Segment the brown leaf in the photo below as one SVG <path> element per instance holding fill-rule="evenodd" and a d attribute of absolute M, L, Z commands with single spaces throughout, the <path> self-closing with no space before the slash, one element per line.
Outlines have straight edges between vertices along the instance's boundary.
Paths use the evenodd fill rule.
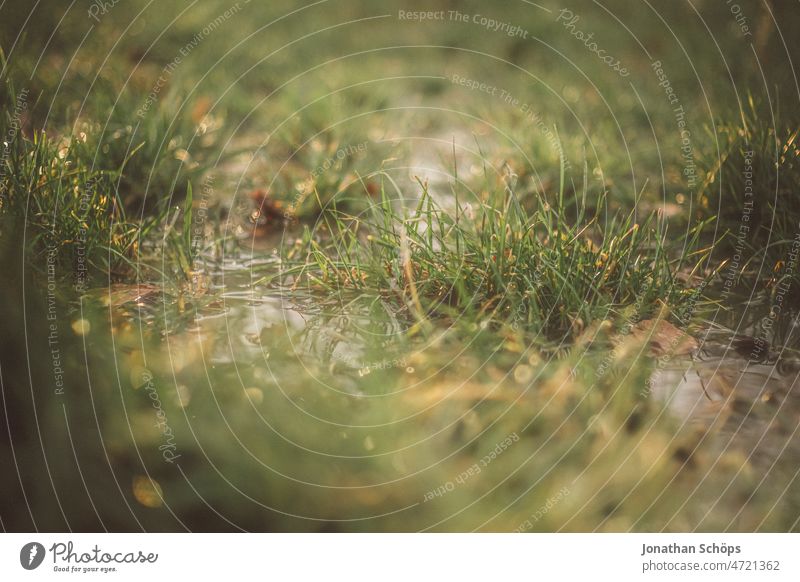
<path fill-rule="evenodd" d="M 698 348 L 698 344 L 695 339 L 682 330 L 665 320 L 643 320 L 634 325 L 631 331 L 631 336 L 639 340 L 649 342 L 651 352 L 655 355 L 669 355 L 673 356 L 690 354 Z"/>
<path fill-rule="evenodd" d="M 253 234 L 257 237 L 263 237 L 270 233 L 275 231 L 274 225 L 281 224 L 284 219 L 287 212 L 287 208 L 283 201 L 277 200 L 271 196 L 269 190 L 257 189 L 249 193 L 249 197 L 254 203 L 256 208 L 251 214 L 250 219 L 252 226 Z"/>

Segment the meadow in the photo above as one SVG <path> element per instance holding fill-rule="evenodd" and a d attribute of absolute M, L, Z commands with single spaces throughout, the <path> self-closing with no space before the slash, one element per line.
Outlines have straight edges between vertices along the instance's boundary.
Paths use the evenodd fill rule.
<path fill-rule="evenodd" d="M 800 92 L 796 70 L 800 13 L 789 3 L 765 0 L 657 2 L 530 2 L 321 0 L 313 2 L 187 1 L 0 3 L 0 266 L 2 435 L 0 439 L 0 524 L 6 531 L 800 531 L 798 267 L 800 252 Z"/>

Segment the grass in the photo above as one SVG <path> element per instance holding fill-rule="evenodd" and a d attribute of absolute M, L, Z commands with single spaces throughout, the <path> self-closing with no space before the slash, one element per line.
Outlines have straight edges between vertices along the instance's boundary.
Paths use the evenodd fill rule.
<path fill-rule="evenodd" d="M 638 224 L 633 212 L 605 214 L 585 212 L 585 194 L 574 215 L 568 215 L 564 200 L 565 177 L 563 166 L 560 190 L 555 195 L 518 198 L 509 181 L 486 185 L 477 200 L 464 201 L 463 184 L 455 180 L 455 207 L 451 213 L 439 207 L 423 182 L 418 200 L 391 200 L 386 188 L 392 181 L 384 179 L 380 198 L 369 211 L 356 215 L 338 210 L 337 201 L 312 230 L 308 230 L 302 246 L 289 248 L 282 277 L 291 277 L 293 285 L 333 294 L 349 290 L 387 299 L 408 320 L 421 325 L 432 321 L 487 321 L 540 334 L 543 341 L 567 340 L 598 319 L 617 318 L 622 307 L 637 304 L 643 320 L 663 308 L 674 310 L 696 293 L 691 288 L 714 276 L 704 266 L 710 250 L 698 248 L 702 225 L 670 240 L 654 212 Z M 600 210 L 605 206 L 603 198 L 595 202 Z"/>
<path fill-rule="evenodd" d="M 796 341 L 795 308 L 798 162 L 796 100 L 785 52 L 798 53 L 794 35 L 775 35 L 761 2 L 738 0 L 753 29 L 753 45 L 744 41 L 726 2 L 694 2 L 702 21 L 683 12 L 613 0 L 575 3 L 580 24 L 607 53 L 622 56 L 632 76 L 622 80 L 547 12 L 527 2 L 501 8 L 467 0 L 457 9 L 522 25 L 532 39 L 510 38 L 468 22 L 404 22 L 395 17 L 408 1 L 315 3 L 264 28 L 286 12 L 276 3 L 248 3 L 185 54 L 180 49 L 234 3 L 118 3 L 97 21 L 51 0 L 42 0 L 26 26 L 30 6 L 0 6 L 0 84 L 0 262 L 8 273 L 0 287 L 2 393 L 14 446 L 0 443 L 3 465 L 26 459 L 19 481 L 0 480 L 0 495 L 19 499 L 24 488 L 33 513 L 3 513 L 7 529 L 234 530 L 390 531 L 395 530 L 785 530 L 798 528 L 793 393 L 771 384 L 753 397 L 745 380 L 731 390 L 725 373 L 711 382 L 701 360 L 653 353 L 636 322 L 665 319 L 699 339 L 722 323 L 702 320 L 717 307 L 728 312 L 740 346 L 761 333 L 771 310 L 773 351 Z M 659 59 L 686 114 L 701 186 L 688 189 L 674 109 L 651 69 Z M 674 412 L 681 398 L 651 393 L 653 374 L 681 369 L 683 398 L 699 397 L 690 416 Z M 155 396 L 181 456 L 180 471 L 163 459 Z M 743 237 L 746 154 L 752 150 L 755 202 Z M 52 324 L 56 326 L 65 393 L 53 397 Z M 511 99 L 453 82 L 453 75 L 505 91 Z M 722 363 L 755 375 L 772 360 Z M 775 4 L 777 20 L 791 29 L 800 13 Z M 445 180 L 411 178 L 438 160 Z M 777 361 L 777 376 L 796 374 L 790 350 Z M 722 294 L 730 275 L 750 303 Z M 253 190 L 262 191 L 265 204 L 253 230 Z M 512 436 L 511 443 L 484 468 L 479 462 Z M 53 274 L 59 291 L 56 303 L 43 291 Z M 48 482 L 71 498 L 60 508 Z"/>
<path fill-rule="evenodd" d="M 125 163 L 108 171 L 93 167 L 91 150 L 82 139 L 52 138 L 44 131 L 36 131 L 29 137 L 13 129 L 21 124 L 19 116 L 14 117 L 7 110 L 0 121 L 2 135 L 16 135 L 4 148 L 3 171 L 0 192 L 2 199 L 2 216 L 6 225 L 26 223 L 28 229 L 26 243 L 32 256 L 42 259 L 33 263 L 42 267 L 45 253 L 52 257 L 51 262 L 64 267 L 76 277 L 86 277 L 87 273 L 113 273 L 132 261 L 141 225 L 129 219 L 116 189 L 116 184 L 124 169 Z M 25 104 L 26 93 L 17 94 L 8 79 L 4 79 L 10 103 Z M 17 104 L 17 112 L 27 106 Z"/>
<path fill-rule="evenodd" d="M 703 204 L 699 210 L 706 215 L 721 211 L 721 224 L 729 235 L 717 245 L 718 252 L 730 257 L 739 257 L 735 262 L 736 277 L 752 284 L 752 280 L 763 281 L 769 290 L 785 279 L 795 288 L 800 282 L 800 271 L 796 267 L 796 260 L 792 261 L 793 247 L 800 228 L 800 211 L 794 201 L 795 185 L 800 178 L 800 149 L 797 143 L 798 132 L 794 113 L 771 109 L 750 96 L 737 115 L 731 114 L 717 127 L 718 151 L 709 151 L 703 159 L 705 179 L 700 194 Z"/>
<path fill-rule="evenodd" d="M 178 269 L 169 275 L 187 276 L 194 258 L 193 244 L 187 230 L 192 222 L 191 181 L 208 172 L 210 166 L 202 165 L 219 158 L 219 149 L 206 115 L 199 115 L 197 124 L 172 122 L 163 111 L 156 111 L 134 127 L 130 123 L 135 105 L 129 95 L 111 104 L 111 90 L 105 86 L 99 89 L 84 116 L 101 120 L 107 114 L 105 123 L 78 118 L 71 131 L 31 129 L 38 102 L 29 90 L 16 92 L 13 71 L 0 52 L 0 63 L 3 67 L 0 79 L 5 88 L 0 134 L 12 137 L 4 144 L 0 185 L 0 213 L 8 228 L 27 224 L 26 247 L 44 273 L 46 263 L 56 265 L 60 280 L 78 280 L 82 289 L 93 281 L 131 280 L 140 275 L 143 262 L 151 261 L 154 244 L 169 257 L 165 263 Z M 195 140 L 199 144 L 191 155 L 180 146 L 190 147 Z M 141 255 L 142 247 L 151 249 L 149 254 Z M 179 229 L 173 228 L 180 217 Z"/>

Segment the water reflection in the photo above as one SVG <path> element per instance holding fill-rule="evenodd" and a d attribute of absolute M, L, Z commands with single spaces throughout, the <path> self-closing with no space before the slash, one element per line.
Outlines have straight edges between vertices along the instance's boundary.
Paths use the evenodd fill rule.
<path fill-rule="evenodd" d="M 668 403 L 669 410 L 687 426 L 704 432 L 713 450 L 720 454 L 729 450 L 739 451 L 755 466 L 768 469 L 780 458 L 798 458 L 800 454 L 800 441 L 797 430 L 800 419 L 800 389 L 797 384 L 800 367 L 800 358 L 794 349 L 783 347 L 766 351 L 767 357 L 757 360 L 751 359 L 754 344 L 752 336 L 739 336 L 723 329 L 708 333 L 701 349 L 694 357 L 672 362 L 654 372 L 651 382 L 654 397 Z"/>

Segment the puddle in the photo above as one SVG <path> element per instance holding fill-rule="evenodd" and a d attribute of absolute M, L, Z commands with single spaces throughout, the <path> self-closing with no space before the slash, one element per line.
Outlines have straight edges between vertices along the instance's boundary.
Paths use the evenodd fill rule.
<path fill-rule="evenodd" d="M 710 333 L 695 357 L 671 362 L 655 371 L 651 378 L 652 396 L 666 402 L 671 413 L 685 424 L 686 428 L 695 428 L 709 435 L 712 449 L 720 454 L 728 450 L 735 450 L 744 454 L 753 465 L 767 469 L 781 457 L 800 458 L 800 436 L 797 431 L 800 420 L 800 388 L 797 383 L 800 372 L 800 356 L 795 350 L 785 349 L 760 362 L 749 360 L 749 339 L 727 332 Z"/>

